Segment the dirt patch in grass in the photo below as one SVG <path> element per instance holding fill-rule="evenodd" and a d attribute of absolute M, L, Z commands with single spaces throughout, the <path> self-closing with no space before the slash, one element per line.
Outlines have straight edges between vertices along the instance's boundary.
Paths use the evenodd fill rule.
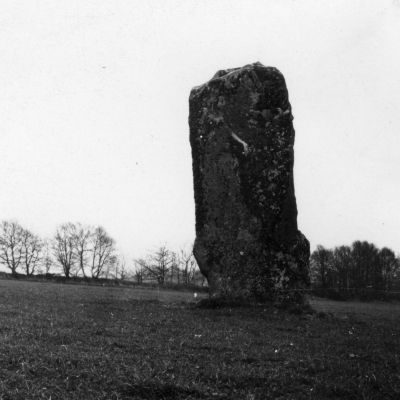
<path fill-rule="evenodd" d="M 74 286 L 40 283 L 0 281 L 0 398 L 6 399 L 281 399 L 397 399 L 400 395 L 400 318 L 397 312 L 369 312 L 360 306 L 361 312 L 341 310 L 320 301 L 314 302 L 317 313 L 298 315 L 267 307 L 224 307 L 213 309 L 193 308 L 190 304 L 194 297 L 189 293 L 161 293 L 132 289 Z"/>

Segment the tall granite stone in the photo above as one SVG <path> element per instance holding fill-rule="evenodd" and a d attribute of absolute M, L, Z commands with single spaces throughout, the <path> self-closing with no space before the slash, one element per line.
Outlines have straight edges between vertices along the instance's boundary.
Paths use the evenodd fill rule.
<path fill-rule="evenodd" d="M 192 150 L 196 217 L 196 234 L 194 254 L 201 271 L 207 278 L 212 295 L 217 297 L 261 300 L 292 299 L 301 299 L 300 290 L 309 284 L 309 242 L 297 228 L 297 212 L 293 176 L 294 152 L 294 133 L 292 111 L 284 78 L 276 68 L 266 67 L 258 62 L 241 68 L 221 70 L 208 82 L 192 89 L 190 96 L 190 141 Z"/>

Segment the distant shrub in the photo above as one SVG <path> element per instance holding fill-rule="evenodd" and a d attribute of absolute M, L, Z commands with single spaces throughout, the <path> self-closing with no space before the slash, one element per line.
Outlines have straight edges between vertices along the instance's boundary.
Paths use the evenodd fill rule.
<path fill-rule="evenodd" d="M 312 291 L 312 295 L 313 294 L 318 297 L 327 298 L 333 300 L 339 301 L 343 301 L 347 300 L 351 297 L 350 293 L 341 290 L 329 288 L 317 288 Z"/>
<path fill-rule="evenodd" d="M 315 296 L 332 300 L 339 301 L 355 300 L 366 301 L 400 301 L 400 291 L 388 291 L 371 289 L 367 288 L 357 289 L 353 288 L 349 289 L 318 288 L 313 288 L 311 292 Z"/>

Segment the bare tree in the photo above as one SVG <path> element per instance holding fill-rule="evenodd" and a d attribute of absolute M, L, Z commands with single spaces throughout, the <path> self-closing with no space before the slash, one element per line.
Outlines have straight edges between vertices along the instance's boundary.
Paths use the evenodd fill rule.
<path fill-rule="evenodd" d="M 126 266 L 125 257 L 115 254 L 110 256 L 110 257 L 107 263 L 103 272 L 103 276 L 107 279 L 125 280 L 128 276 L 128 272 Z"/>
<path fill-rule="evenodd" d="M 53 265 L 53 260 L 51 250 L 50 242 L 46 239 L 43 244 L 42 250 L 41 265 L 41 269 L 45 274 L 49 274 L 50 270 Z"/>
<path fill-rule="evenodd" d="M 383 286 L 385 290 L 390 290 L 392 287 L 394 279 L 396 272 L 400 269 L 399 260 L 400 259 L 396 259 L 395 253 L 390 249 L 384 246 L 379 252 L 379 258 L 380 266 L 382 273 L 383 282 Z"/>
<path fill-rule="evenodd" d="M 15 221 L 2 221 L 0 228 L 0 263 L 1 263 L 11 270 L 12 275 L 17 275 L 17 270 L 20 266 L 22 262 L 23 252 L 23 235 L 24 229 Z"/>
<path fill-rule="evenodd" d="M 156 279 L 159 284 L 164 285 L 167 275 L 170 270 L 171 266 L 174 262 L 174 258 L 171 253 L 165 246 L 161 246 L 154 254 L 149 257 L 149 259 L 143 266 L 145 269 L 147 274 L 154 279 Z"/>
<path fill-rule="evenodd" d="M 112 254 L 114 255 L 111 255 L 107 263 L 106 263 L 99 276 L 100 277 L 107 279 L 117 279 L 117 278 L 119 271 L 119 260 L 117 254 Z"/>
<path fill-rule="evenodd" d="M 91 236 L 93 235 L 92 231 L 90 227 L 83 226 L 79 223 L 75 225 L 74 244 L 75 250 L 79 266 L 79 269 L 82 273 L 84 277 L 86 277 L 85 268 L 87 264 L 88 253 L 91 252 L 90 246 Z"/>
<path fill-rule="evenodd" d="M 75 249 L 75 238 L 76 228 L 74 224 L 70 223 L 62 224 L 57 230 L 53 242 L 53 250 L 55 258 L 62 268 L 64 274 L 66 278 L 70 278 L 76 263 L 77 257 Z"/>
<path fill-rule="evenodd" d="M 147 269 L 147 261 L 143 259 L 135 259 L 134 262 L 135 269 L 134 272 L 134 276 L 137 283 L 138 284 L 142 284 L 144 279 L 145 273 L 145 272 Z"/>
<path fill-rule="evenodd" d="M 180 282 L 180 275 L 179 260 L 177 254 L 174 252 L 170 252 L 170 257 L 171 261 L 169 270 L 170 272 L 170 282 L 173 283 L 175 282 L 179 284 Z"/>
<path fill-rule="evenodd" d="M 99 278 L 106 268 L 113 261 L 113 257 L 115 252 L 115 242 L 107 233 L 103 228 L 99 226 L 95 230 L 92 236 L 92 251 L 91 270 L 91 274 L 93 278 Z"/>
<path fill-rule="evenodd" d="M 128 270 L 126 264 L 125 258 L 122 256 L 118 256 L 117 259 L 116 279 L 125 280 L 128 278 Z"/>
<path fill-rule="evenodd" d="M 23 228 L 22 235 L 22 260 L 25 270 L 27 276 L 33 275 L 35 272 L 41 259 L 42 253 L 43 243 L 41 239 L 36 235 L 35 235 L 28 230 Z"/>
<path fill-rule="evenodd" d="M 196 268 L 196 262 L 193 253 L 193 246 L 188 250 L 182 248 L 180 251 L 179 259 L 179 263 L 181 266 L 183 274 L 183 280 L 185 285 L 189 285 L 194 279 L 195 272 Z"/>

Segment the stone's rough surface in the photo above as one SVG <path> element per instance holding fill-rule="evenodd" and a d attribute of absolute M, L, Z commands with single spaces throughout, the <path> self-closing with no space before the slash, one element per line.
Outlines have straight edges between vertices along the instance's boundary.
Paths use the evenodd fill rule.
<path fill-rule="evenodd" d="M 307 286 L 309 281 L 309 243 L 297 227 L 297 212 L 293 178 L 294 153 L 293 155 L 294 136 L 293 119 L 284 77 L 277 69 L 257 63 L 239 68 L 219 71 L 209 82 L 192 89 L 190 96 L 190 140 L 192 149 L 196 216 L 196 235 L 194 253 L 202 273 L 207 277 L 212 295 L 219 297 L 265 300 L 275 300 L 299 292 L 286 289 L 298 289 Z"/>

